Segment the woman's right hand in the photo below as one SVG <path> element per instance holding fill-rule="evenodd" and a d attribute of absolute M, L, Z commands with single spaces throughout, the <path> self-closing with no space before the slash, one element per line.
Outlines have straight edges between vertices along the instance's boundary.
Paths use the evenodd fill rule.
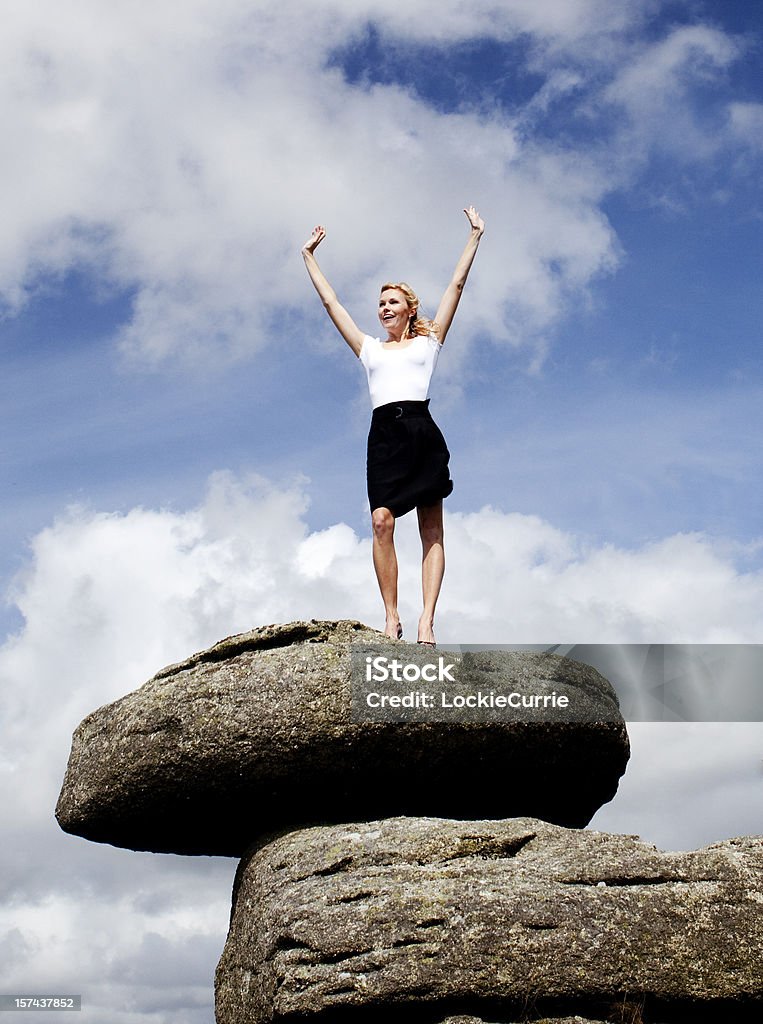
<path fill-rule="evenodd" d="M 466 214 L 472 229 L 476 233 L 481 236 L 484 231 L 485 225 L 483 220 L 473 205 L 468 206 L 470 207 L 464 209 L 464 213 Z"/>
<path fill-rule="evenodd" d="M 324 238 L 325 236 L 325 229 L 322 225 L 318 225 L 314 229 L 310 237 L 303 246 L 302 249 L 303 254 L 312 253 Z"/>

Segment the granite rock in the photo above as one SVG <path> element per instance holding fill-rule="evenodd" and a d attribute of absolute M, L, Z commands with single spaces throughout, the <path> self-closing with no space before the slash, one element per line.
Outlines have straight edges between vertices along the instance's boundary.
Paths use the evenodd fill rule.
<path fill-rule="evenodd" d="M 763 837 L 728 840 L 694 852 L 664 853 L 634 837 L 566 829 L 537 820 L 459 821 L 425 818 L 398 818 L 382 821 L 302 830 L 282 837 L 242 859 L 235 885 L 230 931 L 216 975 L 217 1024 L 268 1024 L 291 1020 L 440 1022 L 449 1015 L 471 1015 L 493 1022 L 579 1015 L 589 1018 L 642 1020 L 613 1016 L 611 1007 L 628 1003 L 643 1008 L 643 1021 L 758 1021 L 763 1007 Z"/>
<path fill-rule="evenodd" d="M 559 1017 L 527 1018 L 523 1024 L 527 1024 L 528 1020 L 532 1024 L 605 1024 L 605 1022 L 599 1021 L 594 1021 L 589 1018 L 585 1018 L 578 1016 L 568 1016 L 561 1018 Z M 447 1017 L 441 1024 L 490 1024 L 481 1018 L 472 1016 L 459 1015 Z M 491 1022 L 491 1024 L 498 1024 L 498 1022 Z M 519 1024 L 519 1022 L 512 1022 L 512 1024 Z M 501 1024 L 507 1024 L 507 1022 L 501 1022 Z"/>
<path fill-rule="evenodd" d="M 255 839 L 311 824 L 403 815 L 429 815 L 469 818 L 529 815 L 570 827 L 581 827 L 614 795 L 629 755 L 627 735 L 611 685 L 594 669 L 549 653 L 489 652 L 469 656 L 472 671 L 483 674 L 492 687 L 510 687 L 523 694 L 563 687 L 574 696 L 575 714 L 516 712 L 514 721 L 353 721 L 351 710 L 351 649 L 366 643 L 408 660 L 436 654 L 428 649 L 385 639 L 358 622 L 310 622 L 266 627 L 228 639 L 178 665 L 167 667 L 135 692 L 88 715 L 76 731 L 56 814 L 62 829 L 91 840 L 134 849 L 177 853 L 239 856 Z"/>
<path fill-rule="evenodd" d="M 562 1018 L 558 1017 L 528 1018 L 521 1024 L 557 1024 L 606 1024 L 602 1021 L 594 1021 L 589 1018 L 585 1018 L 578 1016 L 566 1016 Z M 488 1022 L 479 1017 L 461 1015 L 447 1017 L 441 1024 L 498 1024 L 498 1022 Z M 519 1024 L 518 1020 L 511 1023 L 514 1024 Z M 508 1022 L 501 1022 L 501 1024 L 508 1024 Z"/>

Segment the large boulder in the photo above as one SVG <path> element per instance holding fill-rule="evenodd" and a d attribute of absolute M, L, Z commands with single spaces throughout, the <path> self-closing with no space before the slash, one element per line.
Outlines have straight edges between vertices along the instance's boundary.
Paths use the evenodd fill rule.
<path fill-rule="evenodd" d="M 492 689 L 528 694 L 566 690 L 572 707 L 501 712 L 514 720 L 429 720 L 356 720 L 352 702 L 358 649 L 366 645 L 409 660 L 436 656 L 431 650 L 383 638 L 358 622 L 309 622 L 261 628 L 226 640 L 180 664 L 166 668 L 135 692 L 90 714 L 77 729 L 56 814 L 62 829 L 92 840 L 135 849 L 177 853 L 239 856 L 256 838 L 307 825 L 401 815 L 432 815 L 467 818 L 530 815 L 568 826 L 583 827 L 599 807 L 614 796 L 629 754 L 626 730 L 611 685 L 592 668 L 550 653 L 488 652 L 466 656 L 472 680 L 484 677 Z"/>
<path fill-rule="evenodd" d="M 531 1020 L 533 1024 L 605 1024 L 601 1021 L 593 1021 L 589 1018 L 585 1018 L 577 1016 L 553 1017 L 554 1018 L 544 1017 L 542 1019 L 534 1018 L 525 1018 L 524 1024 Z M 480 1018 L 469 1015 L 448 1016 L 441 1024 L 488 1024 L 488 1022 Z M 636 1023 L 628 1020 L 628 1024 L 634 1024 Z"/>
<path fill-rule="evenodd" d="M 577 1016 L 553 1017 L 554 1018 L 544 1017 L 542 1019 L 534 1018 L 525 1018 L 524 1024 L 527 1024 L 527 1020 L 532 1020 L 532 1024 L 605 1024 L 601 1021 L 593 1021 L 589 1018 L 585 1018 Z M 448 1016 L 441 1024 L 489 1024 L 481 1018 L 469 1015 Z M 629 1021 L 628 1024 L 634 1024 L 634 1022 Z"/>
<path fill-rule="evenodd" d="M 634 837 L 565 829 L 536 820 L 474 821 L 398 818 L 384 821 L 309 829 L 284 836 L 243 859 L 236 879 L 230 931 L 217 973 L 217 1024 L 270 1024 L 290 1020 L 394 1021 L 439 1022 L 449 1015 L 473 1015 L 490 1022 L 573 1015 L 614 1020 L 613 1007 L 638 1006 L 645 1021 L 759 1021 L 763 1006 L 763 837 L 728 840 L 691 853 L 663 853 Z"/>

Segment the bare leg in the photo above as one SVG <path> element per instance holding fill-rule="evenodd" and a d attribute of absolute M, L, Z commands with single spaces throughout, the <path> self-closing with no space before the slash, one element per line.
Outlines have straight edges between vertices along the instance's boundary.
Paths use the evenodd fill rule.
<path fill-rule="evenodd" d="M 420 535 L 422 543 L 422 575 L 423 609 L 418 626 L 418 640 L 426 642 L 434 642 L 433 624 L 436 606 L 444 574 L 443 515 L 442 500 L 435 505 L 418 507 L 417 511 Z"/>
<path fill-rule="evenodd" d="M 373 537 L 373 561 L 378 583 L 385 608 L 385 635 L 394 638 L 398 638 L 399 617 L 397 607 L 398 568 L 394 542 L 395 517 L 389 509 L 381 507 L 373 510 L 372 515 Z"/>

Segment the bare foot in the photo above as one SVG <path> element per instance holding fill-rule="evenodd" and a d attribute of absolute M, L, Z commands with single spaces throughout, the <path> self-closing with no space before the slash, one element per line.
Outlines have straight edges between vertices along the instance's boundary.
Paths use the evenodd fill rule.
<path fill-rule="evenodd" d="M 399 618 L 396 617 L 391 619 L 386 620 L 384 635 L 389 638 L 394 639 L 401 639 L 403 635 L 403 628 Z"/>
<path fill-rule="evenodd" d="M 418 626 L 418 634 L 417 643 L 424 644 L 431 646 L 435 646 L 435 639 L 433 629 L 433 621 L 422 616 L 419 621 Z"/>

